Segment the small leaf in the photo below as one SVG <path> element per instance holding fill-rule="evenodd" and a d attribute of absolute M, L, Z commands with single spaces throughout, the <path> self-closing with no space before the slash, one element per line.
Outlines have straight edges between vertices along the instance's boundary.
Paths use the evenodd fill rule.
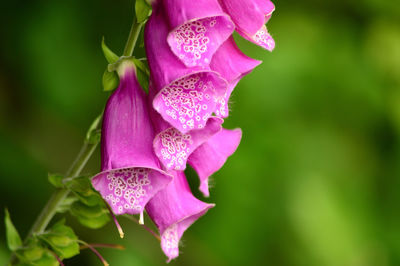
<path fill-rule="evenodd" d="M 73 203 L 79 199 L 75 196 L 70 196 L 65 199 L 64 200 L 57 208 L 57 212 L 59 213 L 63 213 L 69 210 L 72 204 Z"/>
<path fill-rule="evenodd" d="M 81 202 L 75 202 L 71 207 L 71 213 L 76 216 L 83 216 L 89 218 L 95 218 L 100 216 L 103 214 L 108 212 L 106 209 L 99 205 L 93 206 L 88 206 L 84 204 Z"/>
<path fill-rule="evenodd" d="M 144 22 L 148 17 L 151 13 L 151 6 L 144 0 L 136 0 L 135 6 L 136 18 L 137 22 L 140 23 Z"/>
<path fill-rule="evenodd" d="M 29 247 L 21 251 L 20 254 L 22 257 L 24 261 L 26 261 L 30 262 L 35 261 L 41 259 L 46 249 L 40 246 L 36 245 Z"/>
<path fill-rule="evenodd" d="M 91 229 L 98 229 L 106 225 L 110 220 L 110 218 L 108 214 L 105 213 L 101 215 L 96 217 L 92 217 L 90 218 L 82 216 L 78 216 L 76 217 L 78 220 L 82 225 Z"/>
<path fill-rule="evenodd" d="M 40 236 L 40 239 L 44 240 L 53 250 L 54 252 L 62 258 L 70 258 L 78 254 L 79 254 L 79 245 L 77 242 L 78 239 L 71 227 L 65 225 L 65 221 L 64 219 L 54 224 L 48 233 Z"/>
<path fill-rule="evenodd" d="M 103 53 L 107 61 L 107 62 L 111 64 L 117 62 L 119 58 L 116 54 L 109 49 L 105 43 L 104 37 L 103 36 L 101 45 L 103 52 Z"/>
<path fill-rule="evenodd" d="M 33 263 L 29 263 L 28 265 L 48 266 L 59 266 L 59 263 L 52 253 L 48 250 L 46 250 L 41 258 L 38 260 L 33 261 Z"/>
<path fill-rule="evenodd" d="M 17 230 L 13 224 L 11 220 L 10 215 L 7 209 L 5 209 L 5 222 L 6 232 L 7 244 L 10 250 L 13 251 L 17 250 L 18 248 L 22 246 L 22 242 Z"/>
<path fill-rule="evenodd" d="M 83 177 L 78 177 L 73 179 L 67 183 L 68 188 L 71 190 L 71 191 L 80 193 L 84 195 L 88 195 L 91 193 L 92 189 L 91 183 L 88 177 L 86 176 L 81 176 Z"/>
<path fill-rule="evenodd" d="M 92 206 L 88 206 L 84 204 L 81 202 L 76 202 L 71 206 L 70 210 L 71 214 L 76 217 L 81 224 L 85 226 L 93 229 L 97 229 L 107 224 L 110 219 L 109 214 L 108 216 L 108 211 L 104 206 L 104 202 L 100 205 Z"/>
<path fill-rule="evenodd" d="M 99 194 L 93 191 L 88 195 L 82 195 L 82 194 L 77 192 L 75 193 L 81 202 L 88 206 L 103 205 L 103 200 Z"/>
<path fill-rule="evenodd" d="M 52 253 L 46 248 L 41 247 L 37 247 L 38 249 L 31 250 L 27 251 L 29 253 L 24 253 L 25 251 L 24 252 L 20 251 L 16 253 L 17 256 L 20 261 L 17 265 L 20 266 L 31 266 L 35 265 L 40 266 L 59 266 L 59 263 Z"/>
<path fill-rule="evenodd" d="M 62 188 L 64 185 L 62 181 L 63 180 L 63 176 L 58 174 L 50 174 L 49 172 L 48 176 L 48 180 L 54 187 L 58 188 Z"/>
<path fill-rule="evenodd" d="M 106 69 L 104 73 L 102 78 L 103 90 L 106 91 L 111 91 L 118 87 L 119 83 L 119 78 L 116 72 L 113 72 L 115 71 L 110 72 Z"/>

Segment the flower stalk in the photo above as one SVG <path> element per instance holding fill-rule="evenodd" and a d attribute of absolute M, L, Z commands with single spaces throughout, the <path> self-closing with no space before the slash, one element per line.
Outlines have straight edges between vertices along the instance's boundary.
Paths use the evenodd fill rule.
<path fill-rule="evenodd" d="M 137 42 L 142 26 L 143 28 L 144 22 L 139 23 L 135 18 L 132 24 L 128 38 L 124 49 L 123 56 L 132 56 L 133 52 Z"/>

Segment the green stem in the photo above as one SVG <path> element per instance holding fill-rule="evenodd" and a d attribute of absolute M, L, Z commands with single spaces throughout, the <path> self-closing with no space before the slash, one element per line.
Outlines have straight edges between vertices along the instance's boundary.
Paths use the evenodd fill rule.
<path fill-rule="evenodd" d="M 138 23 L 135 18 L 131 27 L 127 42 L 126 43 L 123 54 L 123 56 L 132 56 L 133 52 L 137 42 L 143 23 Z"/>
<path fill-rule="evenodd" d="M 56 213 L 58 207 L 64 200 L 70 192 L 67 188 L 58 188 L 53 194 L 40 214 L 31 229 L 27 237 L 28 238 L 34 234 L 38 234 L 43 233 L 49 223 Z M 85 142 L 81 149 L 81 150 L 71 167 L 66 176 L 70 178 L 78 177 L 81 173 L 82 170 L 98 145 L 98 142 L 93 143 L 89 143 Z"/>
<path fill-rule="evenodd" d="M 25 244 L 29 238 L 37 234 L 43 233 L 50 222 L 56 213 L 59 206 L 68 195 L 70 191 L 66 188 L 58 188 L 53 194 L 37 218 L 32 227 L 25 240 Z M 66 178 L 71 178 L 78 177 L 95 150 L 99 142 L 100 141 L 89 141 L 87 137 L 78 155 L 72 164 L 66 175 Z M 136 45 L 138 37 L 144 23 L 137 23 L 135 19 L 132 25 L 126 45 L 124 51 L 124 56 L 131 56 Z M 89 131 L 94 130 L 98 130 L 100 127 L 100 123 L 102 115 L 101 115 L 95 119 L 90 128 Z M 16 260 L 15 252 L 13 253 L 10 259 L 10 265 L 14 264 Z"/>

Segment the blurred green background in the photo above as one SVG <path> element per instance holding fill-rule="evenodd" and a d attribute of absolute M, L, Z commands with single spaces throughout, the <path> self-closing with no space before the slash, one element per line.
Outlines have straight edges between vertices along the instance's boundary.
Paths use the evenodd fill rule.
<path fill-rule="evenodd" d="M 400 2 L 391 0 L 285 0 L 276 0 L 276 11 L 268 26 L 278 44 L 272 54 L 236 37 L 242 49 L 252 57 L 263 60 L 263 64 L 239 83 L 232 98 L 231 115 L 225 124 L 228 128 L 242 127 L 244 134 L 240 147 L 221 170 L 213 176 L 211 198 L 203 200 L 216 203 L 216 207 L 196 223 L 185 233 L 180 257 L 169 265 L 367 266 L 400 265 Z M 132 21 L 133 5 L 132 0 L 2 1 L 1 3 L 0 35 L 0 217 L 3 221 L 3 208 L 7 206 L 18 229 L 24 236 L 53 190 L 47 179 L 47 172 L 65 172 L 80 148 L 86 129 L 105 103 L 108 94 L 102 92 L 101 77 L 106 65 L 100 47 L 101 36 L 105 35 L 108 46 L 121 54 Z M 165 265 L 165 258 L 156 240 L 139 226 L 122 218 L 121 222 L 126 232 L 126 238 L 121 241 L 112 223 L 100 230 L 89 230 L 79 225 L 73 217 L 67 217 L 67 222 L 73 226 L 79 236 L 88 242 L 120 243 L 126 246 L 127 251 L 101 250 L 104 257 L 113 265 Z M 80 256 L 65 261 L 66 265 L 101 265 L 94 255 L 85 249 Z M 9 255 L 5 245 L 4 228 L 1 224 L 0 235 L 0 264 L 4 265 Z M 84 172 L 93 173 L 99 169 L 98 150 Z M 188 176 L 194 188 L 199 184 L 194 174 Z"/>

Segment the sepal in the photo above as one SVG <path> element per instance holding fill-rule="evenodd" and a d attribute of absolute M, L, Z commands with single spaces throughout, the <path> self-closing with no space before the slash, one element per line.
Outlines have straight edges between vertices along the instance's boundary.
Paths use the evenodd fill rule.
<path fill-rule="evenodd" d="M 51 248 L 61 259 L 70 258 L 80 253 L 79 245 L 77 241 L 78 239 L 71 227 L 65 225 L 65 219 L 60 220 L 60 221 L 53 225 L 51 229 L 47 232 L 37 237 L 44 242 L 51 247 Z"/>
<path fill-rule="evenodd" d="M 117 62 L 119 58 L 119 56 L 117 55 L 112 51 L 108 47 L 105 43 L 104 37 L 103 36 L 101 45 L 103 53 L 107 61 L 107 62 L 111 64 Z"/>
<path fill-rule="evenodd" d="M 97 229 L 102 227 L 110 221 L 108 210 L 104 208 L 100 205 L 93 206 L 89 206 L 80 201 L 75 201 L 72 205 L 70 209 L 71 214 L 76 217 L 79 222 L 83 225 L 89 228 L 93 229 Z"/>
<path fill-rule="evenodd" d="M 46 266 L 58 266 L 59 264 L 57 260 L 49 249 L 44 246 L 37 238 L 33 238 L 28 241 L 27 245 L 15 252 L 15 254 L 19 261 L 18 266 L 43 265 Z"/>
<path fill-rule="evenodd" d="M 114 72 L 110 72 L 106 69 L 103 74 L 102 78 L 103 90 L 106 91 L 111 91 L 118 87 L 119 83 L 119 79 L 117 74 L 113 71 Z"/>
<path fill-rule="evenodd" d="M 71 202 L 69 209 L 70 213 L 77 218 L 80 223 L 85 226 L 92 229 L 97 229 L 102 227 L 107 224 L 110 219 L 109 213 L 105 204 L 103 200 L 99 194 L 93 189 L 90 180 L 86 177 L 80 177 L 73 179 L 65 185 L 74 193 L 76 200 Z"/>
<path fill-rule="evenodd" d="M 13 224 L 10 217 L 9 211 L 6 208 L 5 211 L 5 222 L 6 236 L 8 248 L 12 251 L 16 251 L 18 249 L 22 246 L 22 241 L 19 234 L 17 230 Z"/>

